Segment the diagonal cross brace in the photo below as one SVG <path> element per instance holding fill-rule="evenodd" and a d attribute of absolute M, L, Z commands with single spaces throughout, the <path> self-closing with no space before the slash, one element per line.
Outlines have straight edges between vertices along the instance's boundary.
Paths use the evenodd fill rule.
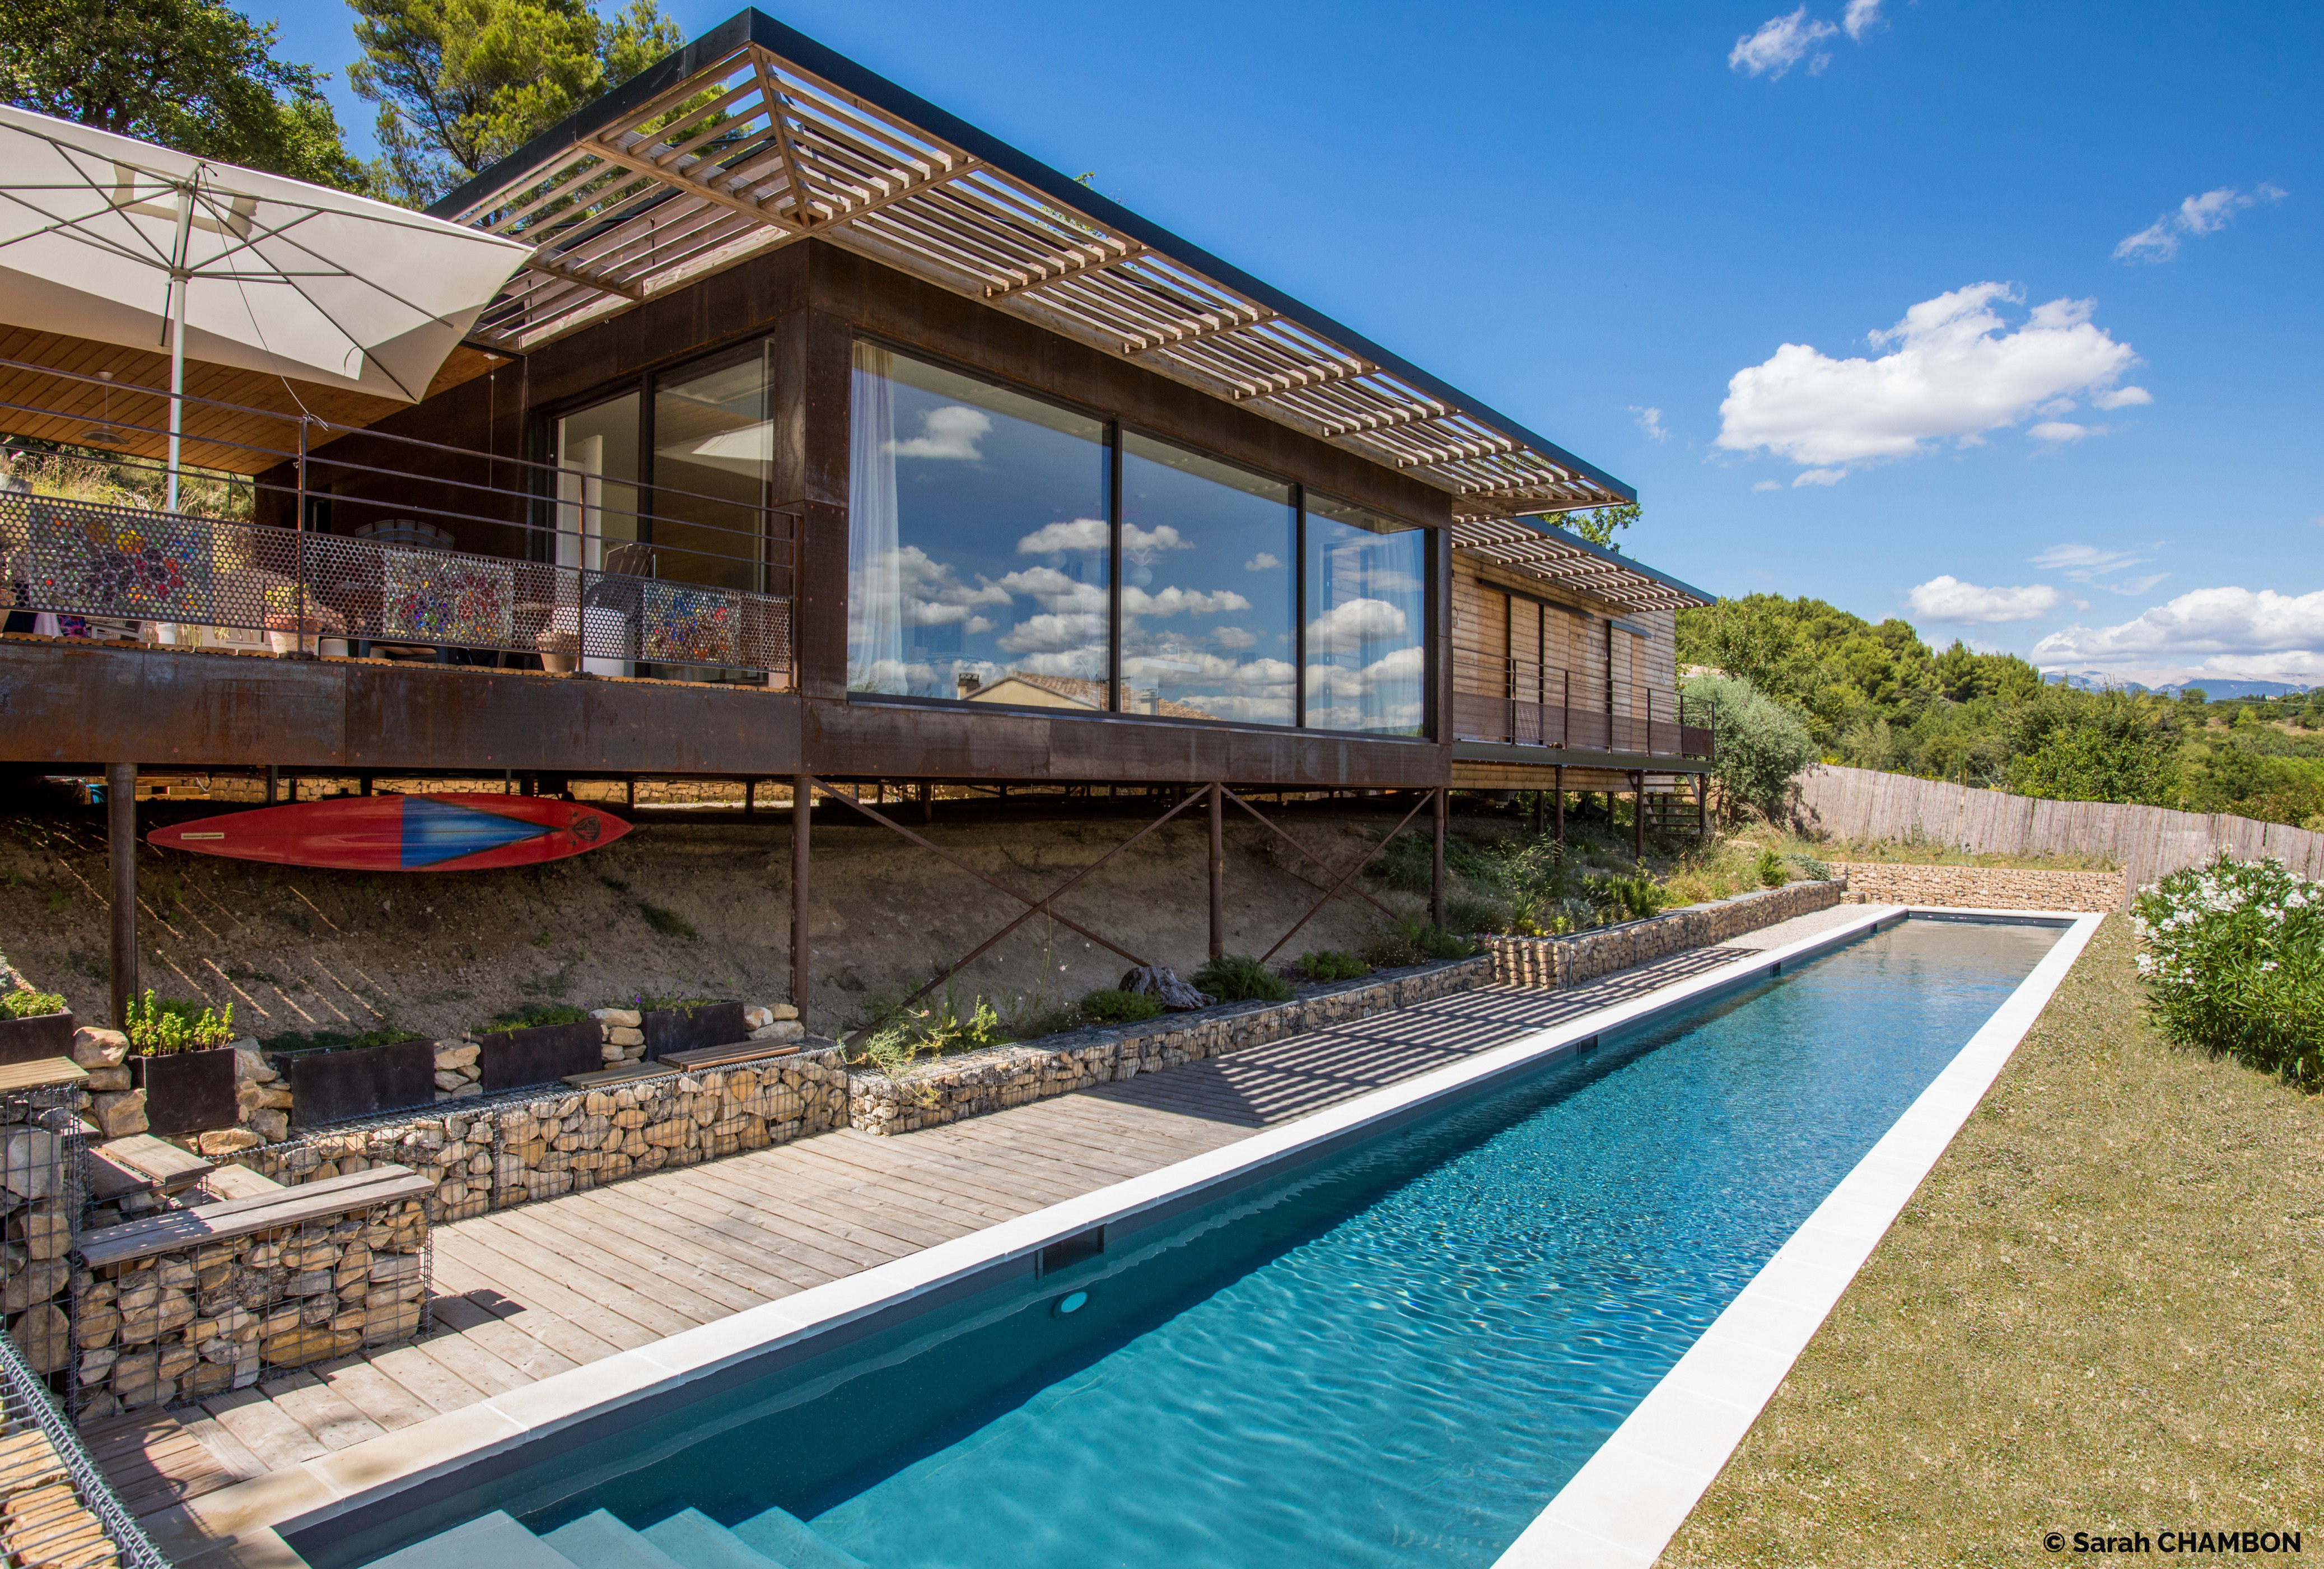
<path fill-rule="evenodd" d="M 1368 867 L 1410 822 L 1421 808 L 1435 799 L 1435 790 L 1425 791 L 1397 826 L 1350 869 L 1337 875 L 1337 880 L 1261 957 L 1261 963 L 1272 958 L 1301 928 L 1332 900 L 1345 891 L 1361 897 L 1393 920 L 1396 913 L 1366 891 L 1350 886 L 1353 879 Z M 1329 872 L 1333 870 L 1327 862 L 1258 813 L 1249 803 L 1230 790 L 1225 793 L 1252 817 Z"/>
<path fill-rule="evenodd" d="M 816 780 L 808 780 L 812 788 L 845 803 L 906 838 L 1028 907 L 1025 910 L 963 958 L 944 970 L 900 1003 L 895 1011 L 901 1012 L 946 982 L 1037 915 L 1044 914 L 1142 968 L 1148 962 L 1051 909 L 1056 900 L 1119 854 L 1205 797 L 1202 791 L 1190 796 L 1038 900 L 990 875 L 863 803 L 858 798 Z M 851 1042 L 870 1031 L 868 1026 L 851 1038 Z"/>

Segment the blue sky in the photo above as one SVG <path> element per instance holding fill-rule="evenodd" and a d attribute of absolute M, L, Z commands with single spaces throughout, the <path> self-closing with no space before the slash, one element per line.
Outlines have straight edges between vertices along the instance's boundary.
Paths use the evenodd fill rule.
<path fill-rule="evenodd" d="M 1184 1 L 1167 8 L 1044 4 L 809 1 L 771 14 L 913 89 L 1316 306 L 1637 486 L 1646 511 L 1630 551 L 1714 593 L 1815 595 L 1871 619 L 1904 614 L 1928 637 L 2030 654 L 2043 665 L 2155 680 L 2195 672 L 2324 682 L 2323 183 L 2311 74 L 2324 46 L 2324 8 L 2290 4 L 2022 5 L 1943 0 L 1571 6 Z M 354 52 L 348 11 L 319 1 L 271 11 L 283 24 L 283 53 L 340 73 Z M 733 13 L 725 0 L 667 5 L 690 35 Z M 371 113 L 336 80 L 341 119 L 366 147 Z"/>

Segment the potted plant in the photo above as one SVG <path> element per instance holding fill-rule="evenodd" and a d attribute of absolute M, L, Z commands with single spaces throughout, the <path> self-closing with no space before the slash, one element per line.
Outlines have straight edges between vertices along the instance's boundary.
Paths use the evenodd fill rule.
<path fill-rule="evenodd" d="M 580 639 L 577 632 L 568 627 L 558 625 L 539 632 L 534 641 L 545 671 L 555 673 L 570 673 L 576 669 L 580 651 Z"/>
<path fill-rule="evenodd" d="M 61 995 L 39 992 L 20 984 L 0 994 L 0 1066 L 70 1055 L 76 1023 Z"/>
<path fill-rule="evenodd" d="M 469 1036 L 479 1047 L 480 1085 L 484 1093 L 555 1081 L 572 1075 L 594 1072 L 603 1067 L 603 1026 L 586 1011 L 576 1007 L 533 1004 L 478 1025 Z"/>
<path fill-rule="evenodd" d="M 220 1014 L 201 1002 L 167 1000 L 157 1002 L 150 988 L 142 1001 L 131 1000 L 124 1029 L 131 1048 L 130 1063 L 135 1087 L 144 1092 L 148 1131 L 156 1134 L 194 1133 L 233 1128 L 237 1119 L 232 1006 Z"/>
<path fill-rule="evenodd" d="M 640 1012 L 647 1056 L 657 1057 L 667 1052 L 742 1042 L 750 1037 L 742 1002 L 640 995 L 631 1004 Z"/>
<path fill-rule="evenodd" d="M 295 1116 L 301 1126 L 316 1126 L 434 1103 L 436 1090 L 436 1042 L 411 1030 L 391 1025 L 352 1036 L 328 1031 L 272 1037 L 263 1044 L 268 1057 L 290 1085 Z"/>

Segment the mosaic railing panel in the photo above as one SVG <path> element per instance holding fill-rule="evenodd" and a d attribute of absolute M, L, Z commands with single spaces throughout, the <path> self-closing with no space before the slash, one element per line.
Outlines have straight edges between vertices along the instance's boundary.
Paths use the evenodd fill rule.
<path fill-rule="evenodd" d="M 791 666 L 790 602 L 780 595 L 329 535 L 6 493 L 0 494 L 0 557 L 10 607 L 73 616 L 254 630 L 370 642 L 450 646 L 544 656 L 553 669 L 570 660 L 589 668 L 641 661 L 751 671 L 784 671 Z"/>

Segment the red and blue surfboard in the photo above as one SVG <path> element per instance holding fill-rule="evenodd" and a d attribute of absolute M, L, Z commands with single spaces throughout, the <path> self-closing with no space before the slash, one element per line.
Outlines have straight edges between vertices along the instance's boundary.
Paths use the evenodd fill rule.
<path fill-rule="evenodd" d="M 629 823 L 587 806 L 562 800 L 485 794 L 355 796 L 254 809 L 153 830 L 147 839 L 153 845 L 192 853 L 320 868 L 374 871 L 459 871 L 528 865 L 574 855 L 611 842 L 629 831 Z"/>

